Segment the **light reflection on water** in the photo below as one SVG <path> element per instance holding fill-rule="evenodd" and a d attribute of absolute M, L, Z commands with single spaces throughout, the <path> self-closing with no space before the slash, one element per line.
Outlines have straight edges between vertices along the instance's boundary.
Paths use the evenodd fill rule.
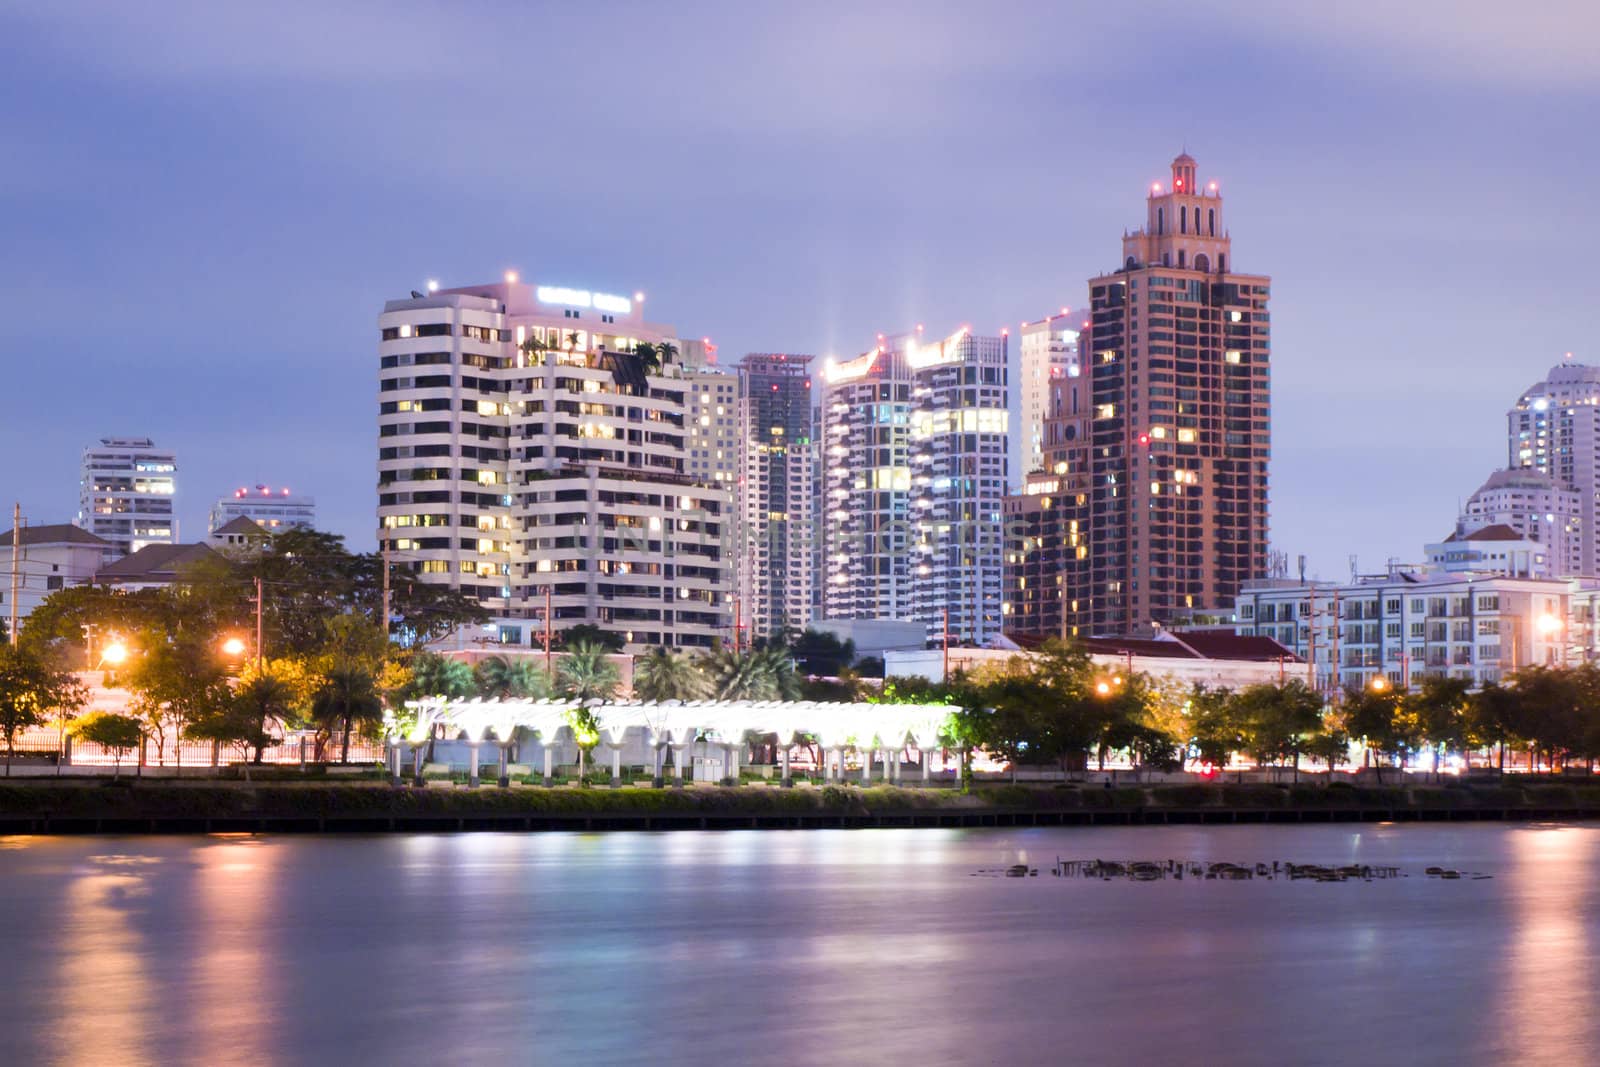
<path fill-rule="evenodd" d="M 0 1011 L 6 1012 L 7 1061 L 22 1063 L 687 1062 L 837 1063 L 886 1058 L 928 1063 L 1051 1062 L 1414 1063 L 1593 1062 L 1600 1057 L 1600 969 L 1596 953 L 1600 828 L 1326 826 L 398 836 L 0 839 Z M 1047 873 L 1056 857 L 1398 864 L 1416 876 L 1391 883 L 1062 882 Z M 1420 876 L 1432 864 L 1489 872 L 1493 880 L 1446 883 Z M 974 870 L 1022 861 L 1042 869 L 1038 879 L 975 878 Z"/>

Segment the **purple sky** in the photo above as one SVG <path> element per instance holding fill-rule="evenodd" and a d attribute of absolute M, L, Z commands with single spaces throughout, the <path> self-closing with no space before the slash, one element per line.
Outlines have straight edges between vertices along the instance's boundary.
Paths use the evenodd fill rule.
<path fill-rule="evenodd" d="M 185 539 L 199 536 L 210 500 L 231 486 L 263 480 L 316 494 L 325 526 L 372 545 L 377 314 L 383 301 L 437 277 L 448 286 L 492 279 L 506 268 L 573 286 L 648 293 L 653 316 L 718 342 L 728 362 L 747 350 L 853 355 L 883 332 L 914 325 L 992 331 L 1085 299 L 1085 278 L 1118 263 L 1122 229 L 1142 224 L 1144 192 L 1185 144 L 1226 196 L 1237 268 L 1274 276 L 1274 544 L 1325 577 L 1343 576 L 1352 552 L 1368 570 L 1449 530 L 1457 504 L 1504 458 L 1504 409 L 1566 352 L 1594 363 L 1596 213 L 1588 193 L 1600 166 L 1593 114 L 1600 103 L 1600 8 L 1455 0 L 1425 2 L 1032 4 L 709 3 L 45 4 L 0 1 L 8 61 L 0 68 L 0 261 L 5 505 L 19 497 L 31 522 L 66 521 L 75 510 L 78 450 L 100 434 L 147 434 L 179 450 Z"/>

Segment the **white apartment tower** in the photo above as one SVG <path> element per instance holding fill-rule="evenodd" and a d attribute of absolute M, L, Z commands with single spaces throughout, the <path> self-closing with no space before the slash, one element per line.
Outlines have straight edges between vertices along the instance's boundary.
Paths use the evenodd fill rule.
<path fill-rule="evenodd" d="M 1577 534 L 1580 555 L 1578 575 L 1600 576 L 1600 536 L 1596 536 L 1600 517 L 1600 367 L 1564 362 L 1552 368 L 1545 379 L 1526 390 L 1508 413 L 1508 465 L 1513 468 L 1529 468 L 1548 475 L 1557 488 L 1577 493 Z"/>
<path fill-rule="evenodd" d="M 947 621 L 952 639 L 982 643 L 1001 629 L 1002 505 L 1009 473 L 1007 337 L 977 337 L 964 329 L 941 341 L 925 342 L 916 334 L 893 336 L 858 358 L 826 368 L 828 390 L 821 406 L 824 615 L 829 619 L 909 618 L 924 623 L 931 639 L 939 638 Z"/>
<path fill-rule="evenodd" d="M 1545 472 L 1532 468 L 1517 468 L 1494 472 L 1468 499 L 1457 522 L 1456 535 L 1460 538 L 1493 526 L 1508 527 L 1529 541 L 1543 546 L 1550 576 L 1568 577 L 1585 574 L 1581 515 L 1582 505 L 1581 494 L 1560 486 Z"/>
<path fill-rule="evenodd" d="M 766 637 L 806 628 L 812 618 L 815 578 L 815 447 L 812 441 L 812 380 L 807 369 L 812 356 L 780 353 L 747 354 L 738 364 L 740 472 L 737 488 L 739 521 L 735 560 L 739 609 L 751 637 Z"/>
<path fill-rule="evenodd" d="M 1022 323 L 1019 340 L 1022 405 L 1022 474 L 1043 470 L 1046 447 L 1045 422 L 1053 410 L 1054 399 L 1065 379 L 1078 376 L 1080 372 L 1079 335 L 1086 325 L 1085 316 L 1063 308 L 1060 313 L 1037 321 Z"/>
<path fill-rule="evenodd" d="M 386 304 L 380 319 L 379 536 L 396 567 L 464 591 L 502 618 L 542 620 L 548 602 L 554 633 L 589 622 L 617 635 L 632 649 L 658 645 L 706 648 L 730 633 L 731 576 L 723 542 L 731 508 L 729 489 L 706 485 L 688 471 L 687 388 L 679 359 L 643 355 L 640 345 L 677 344 L 672 327 L 644 321 L 641 298 L 527 283 L 510 274 L 500 283 L 418 293 Z"/>
<path fill-rule="evenodd" d="M 130 554 L 148 545 L 176 543 L 177 533 L 174 508 L 176 460 L 173 452 L 156 448 L 151 439 L 143 437 L 107 437 L 82 451 L 80 483 L 80 506 L 75 524 L 110 543 L 119 555 Z"/>

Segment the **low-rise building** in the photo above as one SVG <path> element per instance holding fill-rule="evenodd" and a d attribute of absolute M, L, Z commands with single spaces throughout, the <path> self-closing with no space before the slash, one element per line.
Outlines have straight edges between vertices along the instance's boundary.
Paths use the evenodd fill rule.
<path fill-rule="evenodd" d="M 248 518 L 270 532 L 293 528 L 309 529 L 315 527 L 315 501 L 313 497 L 291 493 L 289 488 L 274 489 L 263 484 L 248 488 L 241 487 L 228 496 L 219 499 L 211 508 L 207 532 L 216 533 L 236 518 Z"/>
<path fill-rule="evenodd" d="M 18 566 L 16 615 L 20 623 L 46 598 L 57 590 L 90 582 L 100 569 L 120 554 L 117 547 L 101 537 L 71 524 L 22 526 L 20 540 L 12 529 L 0 534 L 0 558 L 8 567 L 14 544 L 17 550 Z M 9 619 L 11 612 L 11 586 L 9 580 L 0 579 L 0 618 Z"/>
<path fill-rule="evenodd" d="M 163 544 L 146 546 L 99 569 L 94 578 L 96 584 L 114 586 L 124 591 L 132 591 L 169 586 L 183 578 L 187 569 L 217 557 L 217 553 L 206 544 Z"/>
<path fill-rule="evenodd" d="M 1238 634 L 1271 637 L 1306 662 L 1306 682 L 1325 692 L 1368 685 L 1380 675 L 1396 686 L 1408 687 L 1426 676 L 1461 678 L 1475 685 L 1500 681 L 1516 668 L 1536 664 L 1558 664 L 1592 656 L 1595 591 L 1582 582 L 1478 573 L 1452 573 L 1394 566 L 1381 575 L 1360 576 L 1348 583 L 1322 583 L 1270 578 L 1246 583 L 1235 601 L 1234 626 Z"/>

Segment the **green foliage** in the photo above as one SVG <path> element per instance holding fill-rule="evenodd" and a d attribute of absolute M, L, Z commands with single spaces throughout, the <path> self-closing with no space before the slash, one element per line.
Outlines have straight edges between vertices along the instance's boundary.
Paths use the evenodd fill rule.
<path fill-rule="evenodd" d="M 559 635 L 559 648 L 568 650 L 580 647 L 599 647 L 605 651 L 614 653 L 621 652 L 624 646 L 624 637 L 620 634 L 606 630 L 595 624 L 583 623 L 568 628 Z"/>
<path fill-rule="evenodd" d="M 398 694 L 399 699 L 406 700 L 440 697 L 455 699 L 472 696 L 478 686 L 473 669 L 464 662 L 420 649 L 411 655 L 408 662 L 409 677 Z"/>
<path fill-rule="evenodd" d="M 696 700 L 705 698 L 711 691 L 711 681 L 698 663 L 687 655 L 658 646 L 644 656 L 636 659 L 634 665 L 633 689 L 635 698 L 642 701 Z"/>
<path fill-rule="evenodd" d="M 472 670 L 472 688 L 476 695 L 489 699 L 544 699 L 552 694 L 552 680 L 540 665 L 526 656 L 508 657 L 494 654 L 478 662 Z"/>
<path fill-rule="evenodd" d="M 337 731 L 341 738 L 340 763 L 347 763 L 350 735 L 357 727 L 373 727 L 382 721 L 383 706 L 375 675 L 359 664 L 346 664 L 334 667 L 326 673 L 312 700 L 311 715 L 319 730 L 319 752 L 324 738 Z"/>
<path fill-rule="evenodd" d="M 115 763 L 120 767 L 120 761 L 126 753 L 138 747 L 143 733 L 142 723 L 135 717 L 102 711 L 89 713 L 74 720 L 68 727 L 68 731 L 74 738 L 100 745 L 112 751 Z"/>
<path fill-rule="evenodd" d="M 807 628 L 793 642 L 789 649 L 799 671 L 805 675 L 829 677 L 836 676 L 855 661 L 855 644 L 850 640 L 842 641 L 833 633 Z"/>
<path fill-rule="evenodd" d="M 14 746 L 16 735 L 19 731 L 45 723 L 52 712 L 64 716 L 82 707 L 87 700 L 87 690 L 70 672 L 54 669 L 39 651 L 25 645 L 0 644 L 0 731 L 6 741 L 8 760 Z"/>
<path fill-rule="evenodd" d="M 735 652 L 725 648 L 715 650 L 701 657 L 700 664 L 710 680 L 710 697 L 720 700 L 792 700 L 798 698 L 802 687 L 794 663 L 787 649 L 774 645 Z"/>
<path fill-rule="evenodd" d="M 556 668 L 555 687 L 558 694 L 564 698 L 586 703 L 607 700 L 615 696 L 620 684 L 620 670 L 609 657 L 608 649 L 599 643 L 568 645 Z"/>

